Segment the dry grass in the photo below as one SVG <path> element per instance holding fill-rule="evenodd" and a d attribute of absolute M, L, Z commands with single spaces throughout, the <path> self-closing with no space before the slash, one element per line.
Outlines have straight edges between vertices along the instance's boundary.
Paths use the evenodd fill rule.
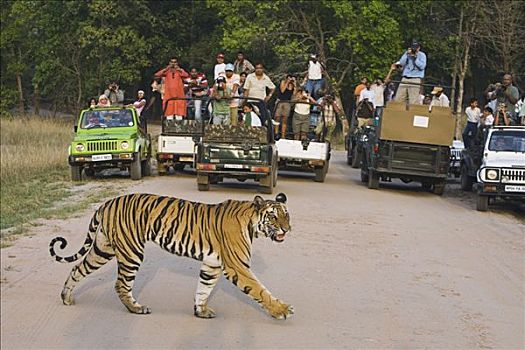
<path fill-rule="evenodd" d="M 0 159 L 1 165 L 0 178 L 1 182 L 0 193 L 0 207 L 1 211 L 0 224 L 1 229 L 11 227 L 25 222 L 39 216 L 44 208 L 69 195 L 65 183 L 69 177 L 67 158 L 67 148 L 72 138 L 72 125 L 71 121 L 33 117 L 17 117 L 8 119 L 4 118 L 0 119 Z"/>
<path fill-rule="evenodd" d="M 35 174 L 61 169 L 67 169 L 67 147 L 72 138 L 72 123 L 54 119 L 45 119 L 37 117 L 21 117 L 23 118 L 4 119 L 0 120 L 1 137 L 0 141 L 1 149 L 1 184 L 14 182 L 18 183 L 34 178 Z"/>

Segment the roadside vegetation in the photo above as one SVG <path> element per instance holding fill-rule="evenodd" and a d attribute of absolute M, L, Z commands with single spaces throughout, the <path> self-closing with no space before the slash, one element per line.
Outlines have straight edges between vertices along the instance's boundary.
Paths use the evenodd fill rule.
<path fill-rule="evenodd" d="M 0 247 L 9 246 L 15 236 L 25 232 L 28 225 L 33 224 L 35 219 L 42 218 L 67 218 L 108 196 L 116 195 L 115 189 L 105 188 L 109 186 L 105 181 L 90 185 L 83 191 L 74 190 L 75 186 L 70 180 L 69 167 L 67 161 L 67 147 L 72 137 L 71 121 L 64 119 L 48 119 L 35 116 L 23 116 L 25 117 L 4 118 L 0 119 L 1 184 L 0 189 L 0 228 L 1 232 Z"/>
<path fill-rule="evenodd" d="M 44 211 L 57 201 L 66 197 L 69 193 L 67 155 L 67 145 L 71 139 L 71 132 L 70 123 L 63 120 L 51 119 L 45 119 L 36 116 L 32 117 L 1 118 L 1 183 L 0 198 L 1 208 L 0 229 L 18 227 L 32 219 L 41 217 Z"/>

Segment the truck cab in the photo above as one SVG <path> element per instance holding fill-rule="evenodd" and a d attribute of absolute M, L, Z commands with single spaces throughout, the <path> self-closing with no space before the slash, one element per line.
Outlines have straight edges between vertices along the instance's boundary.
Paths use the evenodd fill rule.
<path fill-rule="evenodd" d="M 128 170 L 132 179 L 136 180 L 151 174 L 151 138 L 147 131 L 146 119 L 140 117 L 133 107 L 96 107 L 81 111 L 74 128 L 75 136 L 69 147 L 68 162 L 70 166 L 72 181 L 81 181 L 87 177 L 93 176 L 104 169 L 113 168 L 119 168 L 123 170 Z"/>
<path fill-rule="evenodd" d="M 261 109 L 257 112 L 261 121 L 261 126 L 246 125 L 240 119 L 237 125 L 213 125 L 213 107 L 211 107 L 211 117 L 209 123 L 202 124 L 202 137 L 197 146 L 196 165 L 198 191 L 208 191 L 211 184 L 217 184 L 227 178 L 234 178 L 242 182 L 250 179 L 259 183 L 261 193 L 271 194 L 277 182 L 277 152 L 273 135 L 272 125 L 263 101 L 251 98 L 250 103 L 257 100 Z M 242 102 L 248 102 L 246 98 L 235 97 Z"/>
<path fill-rule="evenodd" d="M 491 200 L 498 198 L 506 200 L 511 200 L 516 199 L 521 200 L 525 199 L 525 126 L 512 126 L 502 127 L 498 126 L 488 130 L 484 147 L 480 166 L 476 173 L 476 177 L 477 183 L 475 184 L 476 198 L 476 206 L 478 211 L 486 211 Z"/>

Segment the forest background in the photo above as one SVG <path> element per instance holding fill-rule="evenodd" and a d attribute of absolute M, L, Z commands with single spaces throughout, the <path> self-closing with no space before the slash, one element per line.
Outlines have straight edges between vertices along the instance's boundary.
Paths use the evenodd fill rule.
<path fill-rule="evenodd" d="M 363 75 L 372 79 L 385 76 L 391 64 L 397 60 L 414 39 L 421 43 L 422 49 L 427 55 L 426 83 L 454 87 L 446 90 L 458 112 L 468 97 L 482 98 L 484 90 L 489 83 L 500 81 L 504 72 L 514 73 L 515 85 L 525 88 L 525 2 L 488 0 L 482 1 L 391 1 L 387 0 L 353 1 L 194 1 L 100 0 L 78 1 L 55 0 L 51 1 L 2 1 L 1 18 L 1 84 L 0 111 L 2 115 L 25 110 L 32 106 L 37 114 L 41 108 L 74 114 L 88 105 L 89 98 L 99 96 L 111 81 L 117 81 L 126 93 L 126 98 L 133 99 L 138 89 L 144 89 L 148 95 L 153 72 L 167 65 L 169 57 L 178 56 L 182 67 L 188 70 L 193 66 L 211 76 L 217 52 L 225 52 L 227 61 L 232 63 L 238 50 L 243 51 L 252 62 L 264 62 L 267 72 L 275 83 L 287 73 L 303 73 L 306 69 L 308 55 L 316 52 L 327 65 L 327 76 L 334 91 L 339 96 L 347 113 L 352 107 L 352 92 Z"/>

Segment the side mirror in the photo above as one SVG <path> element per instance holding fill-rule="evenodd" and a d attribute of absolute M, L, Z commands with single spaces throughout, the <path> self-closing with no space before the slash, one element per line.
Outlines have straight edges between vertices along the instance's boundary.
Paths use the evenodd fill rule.
<path fill-rule="evenodd" d="M 73 130 L 76 134 L 77 133 L 78 127 L 77 125 L 74 125 Z"/>

